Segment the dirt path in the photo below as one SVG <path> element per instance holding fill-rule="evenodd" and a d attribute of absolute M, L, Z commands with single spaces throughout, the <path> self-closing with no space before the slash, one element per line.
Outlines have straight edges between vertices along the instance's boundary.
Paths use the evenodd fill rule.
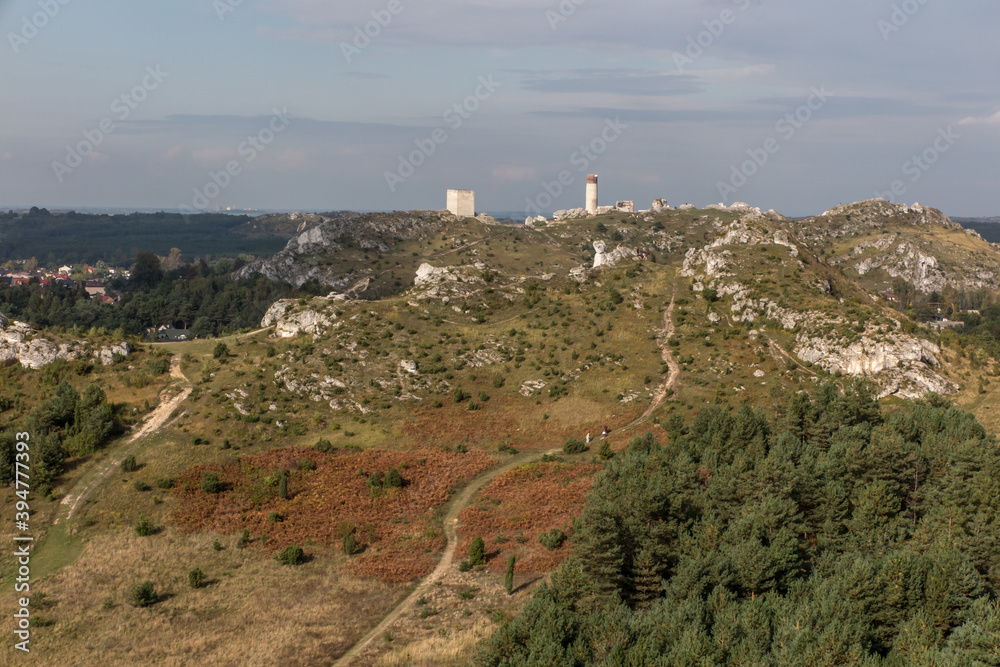
<path fill-rule="evenodd" d="M 639 418 L 617 430 L 622 431 L 632 428 L 649 418 L 655 410 L 661 406 L 675 385 L 680 373 L 679 365 L 672 355 L 668 342 L 673 337 L 675 330 L 672 315 L 675 303 L 675 295 L 672 294 L 671 300 L 664 314 L 663 328 L 658 340 L 662 350 L 662 359 L 668 366 L 669 371 L 666 379 L 656 390 L 649 406 Z"/>
<path fill-rule="evenodd" d="M 366 634 L 349 650 L 334 663 L 335 667 L 350 665 L 367 646 L 377 637 L 383 636 L 388 629 L 404 614 L 413 609 L 418 599 L 429 591 L 435 582 L 441 580 L 453 565 L 458 543 L 458 516 L 471 502 L 476 493 L 499 475 L 512 469 L 548 455 L 554 455 L 562 449 L 554 449 L 546 452 L 534 452 L 517 456 L 501 466 L 490 470 L 473 479 L 453 500 L 443 522 L 447 543 L 443 556 L 433 571 L 375 627 Z"/>
<path fill-rule="evenodd" d="M 129 455 L 133 444 L 160 429 L 167 421 L 172 413 L 191 393 L 192 388 L 188 386 L 171 398 L 166 399 L 166 394 L 173 389 L 169 386 L 161 395 L 161 402 L 147 417 L 139 429 L 134 432 L 105 459 L 94 475 L 88 475 L 80 479 L 75 486 L 62 500 L 53 524 L 59 524 L 63 518 L 68 522 L 72 519 L 83 500 L 117 468 L 123 458 Z M 187 385 L 187 380 L 180 370 L 180 356 L 175 354 L 170 367 L 170 376 Z M 61 516 L 65 507 L 69 507 L 64 517 Z"/>

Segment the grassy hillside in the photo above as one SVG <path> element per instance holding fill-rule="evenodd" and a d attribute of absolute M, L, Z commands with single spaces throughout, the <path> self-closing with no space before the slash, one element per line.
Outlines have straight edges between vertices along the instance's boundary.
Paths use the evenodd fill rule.
<path fill-rule="evenodd" d="M 999 424 L 992 412 L 996 360 L 969 335 L 919 326 L 876 295 L 883 283 L 866 282 L 834 260 L 852 252 L 850 242 L 895 232 L 940 258 L 953 274 L 971 261 L 996 262 L 993 248 L 944 224 L 890 215 L 851 238 L 847 211 L 807 223 L 738 211 L 684 210 L 648 216 L 621 213 L 527 230 L 439 216 L 424 220 L 428 231 L 375 246 L 363 227 L 309 244 L 285 270 L 329 278 L 379 299 L 301 298 L 283 303 L 277 328 L 223 339 L 154 345 L 121 367 L 101 371 L 109 399 L 134 406 L 136 416 L 191 389 L 159 430 L 132 443 L 122 438 L 102 453 L 73 462 L 53 486 L 53 499 L 35 498 L 39 603 L 38 650 L 49 662 L 65 662 L 75 655 L 97 655 L 110 664 L 180 660 L 191 653 L 229 665 L 247 659 L 327 664 L 365 635 L 448 551 L 448 512 L 458 516 L 455 565 L 361 653 L 357 665 L 456 662 L 527 600 L 540 578 L 570 556 L 589 489 L 634 437 L 650 430 L 666 445 L 710 415 L 748 404 L 772 421 L 783 417 L 794 397 L 826 385 L 836 393 L 848 386 L 849 362 L 893 359 L 919 340 L 932 347 L 870 373 L 887 416 L 908 408 L 899 396 L 933 376 L 958 391 L 951 400 L 974 411 L 989 429 Z M 180 370 L 132 391 L 125 380 L 158 355 L 172 355 Z M 26 409 L 46 396 L 45 372 L 8 371 L 18 376 Z M 458 569 L 476 535 L 485 538 L 487 559 L 481 568 Z M 132 586 L 151 580 L 159 600 L 148 608 L 129 604 Z M 273 558 L 290 545 L 304 548 L 306 563 L 284 567 Z M 511 467 L 457 504 L 467 484 L 499 466 Z M 542 455 L 589 434 L 592 440 L 581 454 Z M 517 558 L 514 596 L 502 589 L 508 557 Z M 669 372 L 663 350 L 680 365 L 680 377 L 661 399 Z M 592 271 L 596 241 L 606 244 L 611 265 Z M 89 489 L 72 518 L 59 500 Z M 202 569 L 210 585 L 192 589 L 187 573 Z M 15 498 L 8 490 L 1 509 L 12 518 Z M 119 467 L 126 455 L 135 455 L 137 470 Z M 118 628 L 127 623 L 137 631 L 122 639 Z M 143 639 L 162 628 L 166 640 Z"/>

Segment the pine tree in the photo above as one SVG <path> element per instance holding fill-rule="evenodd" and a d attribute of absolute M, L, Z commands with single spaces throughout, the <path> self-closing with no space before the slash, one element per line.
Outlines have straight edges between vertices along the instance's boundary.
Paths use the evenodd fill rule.
<path fill-rule="evenodd" d="M 282 472 L 279 483 L 279 490 L 278 494 L 281 499 L 288 499 L 287 482 L 287 473 Z"/>
<path fill-rule="evenodd" d="M 514 573 L 516 561 L 516 556 L 511 555 L 508 560 L 505 578 L 505 589 L 508 595 L 512 594 L 514 582 Z"/>
<path fill-rule="evenodd" d="M 469 550 L 469 556 L 468 561 L 471 566 L 476 566 L 484 564 L 485 560 L 485 544 L 483 540 L 480 536 L 476 536 L 471 543 Z"/>
<path fill-rule="evenodd" d="M 640 551 L 633 564 L 632 587 L 633 591 L 632 600 L 636 606 L 643 609 L 648 608 L 652 601 L 660 596 L 662 592 L 662 586 L 660 576 L 660 567 L 655 558 L 651 549 L 645 548 Z"/>
<path fill-rule="evenodd" d="M 596 508 L 587 508 L 584 513 L 584 522 L 575 551 L 576 556 L 581 560 L 584 571 L 589 578 L 594 594 L 598 597 L 606 597 L 621 592 L 624 582 L 624 559 L 619 528 L 614 515 L 609 511 Z"/>

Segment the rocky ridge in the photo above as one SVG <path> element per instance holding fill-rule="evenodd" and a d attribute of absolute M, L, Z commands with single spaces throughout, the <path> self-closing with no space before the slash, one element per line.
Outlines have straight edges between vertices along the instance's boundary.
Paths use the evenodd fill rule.
<path fill-rule="evenodd" d="M 71 343 L 55 343 L 45 338 L 38 337 L 28 324 L 17 321 L 11 323 L 0 314 L 0 364 L 20 363 L 24 368 L 37 369 L 59 360 L 71 361 L 80 358 L 90 356 L 103 365 L 107 366 L 113 364 L 118 359 L 126 357 L 132 352 L 132 348 L 126 341 L 96 348 L 88 343 L 77 342 Z"/>

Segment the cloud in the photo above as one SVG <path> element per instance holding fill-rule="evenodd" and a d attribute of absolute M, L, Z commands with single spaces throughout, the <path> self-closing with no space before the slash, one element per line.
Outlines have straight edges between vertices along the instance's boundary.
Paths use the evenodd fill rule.
<path fill-rule="evenodd" d="M 531 167 L 511 165 L 499 166 L 492 170 L 492 176 L 494 180 L 504 182 L 517 182 L 531 180 L 536 177 L 536 172 L 535 168 Z"/>
<path fill-rule="evenodd" d="M 169 161 L 174 159 L 180 155 L 182 151 L 181 147 L 176 145 L 169 148 L 160 155 L 160 161 Z"/>
<path fill-rule="evenodd" d="M 278 155 L 278 162 L 282 169 L 295 169 L 306 165 L 310 156 L 314 151 L 306 148 L 298 149 L 287 148 Z"/>
<path fill-rule="evenodd" d="M 974 117 L 972 116 L 964 118 L 958 123 L 961 125 L 986 124 L 1000 124 L 1000 111 L 999 111 L 990 116 L 982 117 Z"/>
<path fill-rule="evenodd" d="M 547 73 L 523 73 L 522 86 L 528 90 L 545 93 L 605 93 L 625 95 L 643 95 L 662 96 L 685 95 L 701 92 L 702 88 L 697 77 L 686 74 L 611 69 L 605 70 L 586 69 Z"/>
<path fill-rule="evenodd" d="M 191 160 L 204 166 L 216 166 L 236 157 L 235 153 L 232 149 L 212 148 L 207 149 L 197 150 L 191 153 Z"/>

